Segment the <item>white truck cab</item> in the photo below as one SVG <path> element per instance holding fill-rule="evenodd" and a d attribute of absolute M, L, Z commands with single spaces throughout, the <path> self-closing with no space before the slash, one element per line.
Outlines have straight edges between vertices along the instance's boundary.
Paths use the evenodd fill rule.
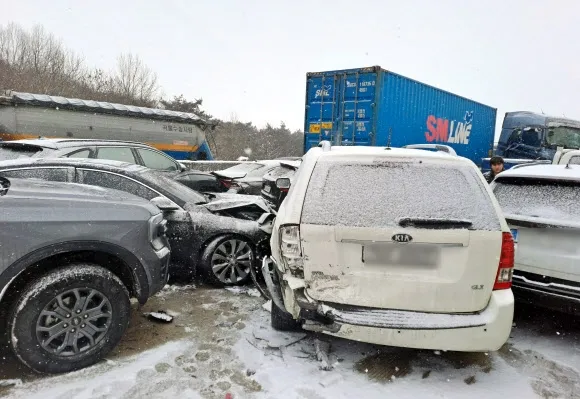
<path fill-rule="evenodd" d="M 446 149 L 433 147 L 436 153 L 419 148 L 333 147 L 326 143 L 305 154 L 295 181 L 277 215 L 271 240 L 272 257 L 264 261 L 263 274 L 273 299 L 272 326 L 278 329 L 302 328 L 364 342 L 403 347 L 465 351 L 486 351 L 499 349 L 508 339 L 512 325 L 514 301 L 511 286 L 514 247 L 509 228 L 490 189 L 474 164 Z"/>

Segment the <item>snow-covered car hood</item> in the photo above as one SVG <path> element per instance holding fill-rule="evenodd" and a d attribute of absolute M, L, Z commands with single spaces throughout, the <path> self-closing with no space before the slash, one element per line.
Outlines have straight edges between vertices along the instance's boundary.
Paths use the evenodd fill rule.
<path fill-rule="evenodd" d="M 213 200 L 203 205 L 207 209 L 213 212 L 237 208 L 253 206 L 258 207 L 266 213 L 272 212 L 262 197 L 250 195 L 246 195 L 231 193 L 212 193 Z"/>

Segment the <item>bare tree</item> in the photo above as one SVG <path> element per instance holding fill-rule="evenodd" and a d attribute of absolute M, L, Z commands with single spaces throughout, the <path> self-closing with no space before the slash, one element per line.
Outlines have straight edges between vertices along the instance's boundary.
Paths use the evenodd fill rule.
<path fill-rule="evenodd" d="M 146 102 L 155 102 L 155 99 L 160 89 L 157 76 L 150 68 L 146 66 L 142 60 L 136 55 L 129 53 L 118 56 L 117 69 L 114 81 L 119 94 L 128 98 L 134 98 Z"/>

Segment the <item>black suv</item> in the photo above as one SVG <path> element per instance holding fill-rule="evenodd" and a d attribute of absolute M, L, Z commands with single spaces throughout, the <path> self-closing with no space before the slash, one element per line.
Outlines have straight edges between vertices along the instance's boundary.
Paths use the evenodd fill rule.
<path fill-rule="evenodd" d="M 301 162 L 300 160 L 282 160 L 280 165 L 269 172 L 263 177 L 262 184 L 261 195 L 271 208 L 275 210 L 279 208 L 286 196 L 294 179 Z"/>
<path fill-rule="evenodd" d="M 165 234 L 166 222 L 159 208 L 144 200 L 124 192 L 81 185 L 49 182 L 33 179 L 8 179 L 0 177 L 0 307 L 0 332 L 7 333 L 7 343 L 22 362 L 35 371 L 51 373 L 65 372 L 85 367 L 95 363 L 115 347 L 120 340 L 129 322 L 131 308 L 129 299 L 134 296 L 142 304 L 167 283 L 170 252 Z"/>

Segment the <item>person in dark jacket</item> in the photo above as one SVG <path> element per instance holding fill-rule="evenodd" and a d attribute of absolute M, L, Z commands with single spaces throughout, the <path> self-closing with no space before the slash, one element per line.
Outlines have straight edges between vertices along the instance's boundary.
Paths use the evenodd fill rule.
<path fill-rule="evenodd" d="M 490 183 L 494 180 L 496 176 L 504 170 L 504 161 L 502 157 L 498 156 L 493 156 L 490 160 L 491 170 L 488 172 L 484 173 L 484 177 L 485 177 L 488 183 Z"/>

